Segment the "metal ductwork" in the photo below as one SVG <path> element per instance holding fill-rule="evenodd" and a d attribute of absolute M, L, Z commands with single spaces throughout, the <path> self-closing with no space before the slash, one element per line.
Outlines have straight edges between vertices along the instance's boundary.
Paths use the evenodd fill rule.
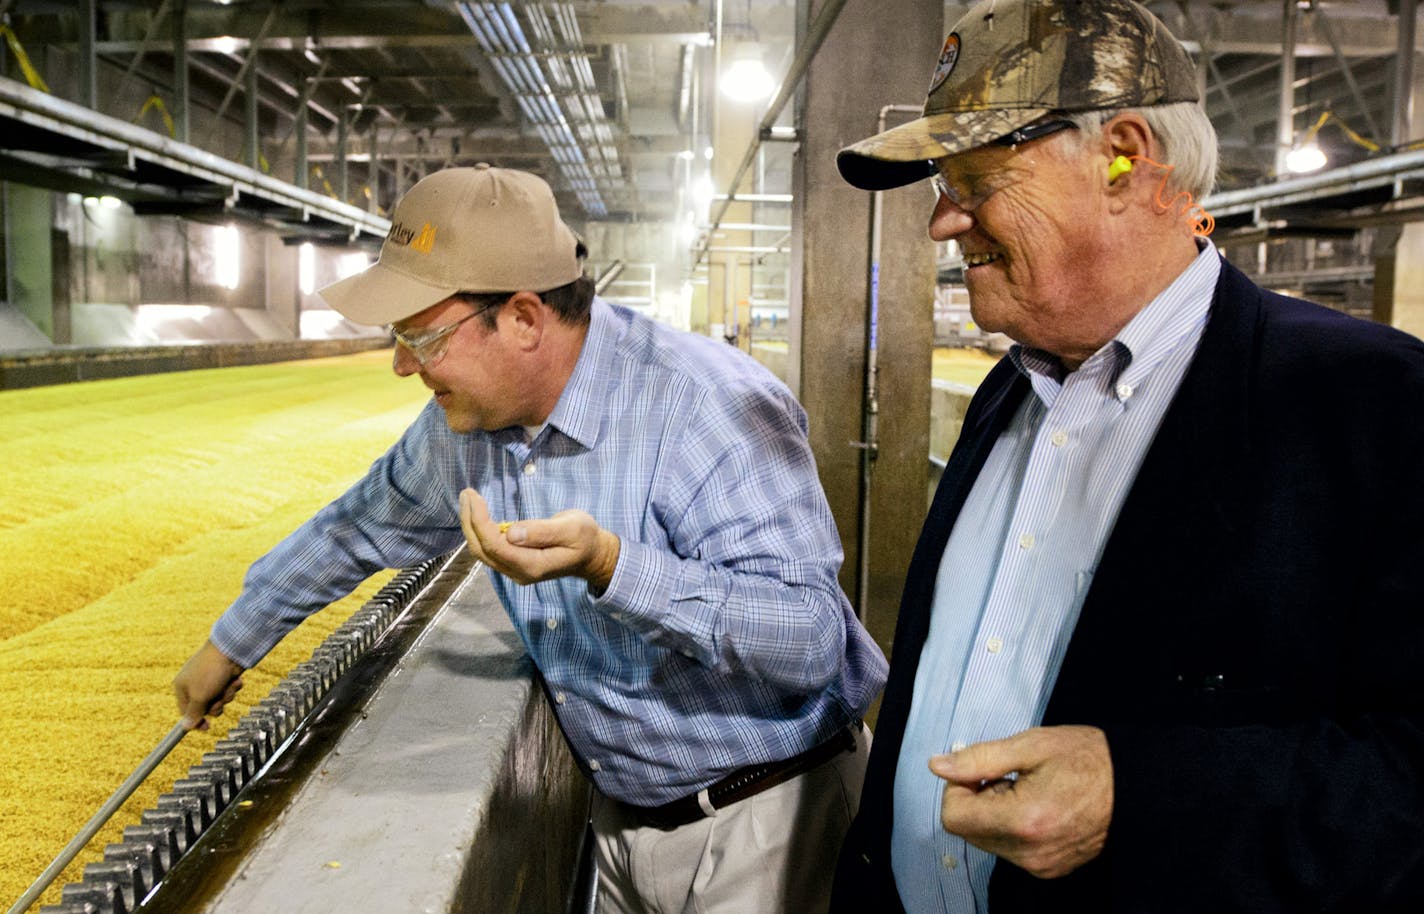
<path fill-rule="evenodd" d="M 591 217 L 608 215 L 606 194 L 623 192 L 627 187 L 610 123 L 603 110 L 572 3 L 523 4 L 520 8 L 526 23 L 522 26 L 510 3 L 459 3 L 456 7 L 531 126 L 553 155 L 562 177 Z"/>

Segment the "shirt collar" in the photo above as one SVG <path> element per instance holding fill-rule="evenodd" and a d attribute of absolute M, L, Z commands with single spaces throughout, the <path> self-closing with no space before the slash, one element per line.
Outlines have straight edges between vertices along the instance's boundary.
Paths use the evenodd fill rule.
<path fill-rule="evenodd" d="M 574 369 L 546 423 L 586 448 L 592 448 L 597 442 L 606 395 L 613 380 L 617 357 L 618 329 L 609 306 L 601 298 L 595 297 L 590 308 L 590 326 Z"/>
<path fill-rule="evenodd" d="M 1137 386 L 1166 355 L 1185 340 L 1197 338 L 1207 318 L 1221 268 L 1220 255 L 1209 240 L 1198 239 L 1199 254 L 1176 279 L 1135 315 L 1116 336 L 1090 357 L 1079 369 L 1102 374 L 1105 390 L 1125 385 L 1129 390 Z M 1067 374 L 1058 358 L 1045 351 L 1015 344 L 1008 353 L 1016 368 L 1029 379 L 1040 399 L 1051 405 L 1051 391 L 1060 387 Z"/>

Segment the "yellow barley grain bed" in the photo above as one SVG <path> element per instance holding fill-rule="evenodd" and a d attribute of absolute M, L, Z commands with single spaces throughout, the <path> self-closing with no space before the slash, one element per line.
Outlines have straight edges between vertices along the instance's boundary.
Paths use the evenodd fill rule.
<path fill-rule="evenodd" d="M 237 592 L 247 565 L 357 478 L 415 416 L 429 394 L 421 385 L 391 376 L 388 350 L 305 362 L 177 373 L 0 392 L 0 645 L 0 903 L 9 907 L 177 720 L 170 679 Z M 345 600 L 311 618 L 246 676 L 246 688 L 211 732 L 190 734 L 40 900 L 57 904 L 62 885 L 82 878 L 82 869 L 195 763 L 256 702 L 390 576 L 377 575 Z"/>

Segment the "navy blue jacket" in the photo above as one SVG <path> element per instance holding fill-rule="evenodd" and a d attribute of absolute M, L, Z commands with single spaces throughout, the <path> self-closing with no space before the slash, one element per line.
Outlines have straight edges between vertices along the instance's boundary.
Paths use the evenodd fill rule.
<path fill-rule="evenodd" d="M 1049 703 L 1044 724 L 1092 724 L 1106 731 L 1114 770 L 1114 810 L 1104 854 L 1065 878 L 1042 881 L 1001 860 L 989 885 L 991 914 L 1034 911 L 1226 913 L 1424 911 L 1424 343 L 1397 331 L 1264 291 L 1225 262 L 1201 345 L 1137 474 L 1102 555 Z M 908 573 L 862 801 L 838 865 L 833 912 L 900 912 L 889 859 L 894 777 L 941 555 L 958 513 L 993 444 L 1029 389 L 1026 381 L 1003 359 L 976 394 L 928 515 Z"/>

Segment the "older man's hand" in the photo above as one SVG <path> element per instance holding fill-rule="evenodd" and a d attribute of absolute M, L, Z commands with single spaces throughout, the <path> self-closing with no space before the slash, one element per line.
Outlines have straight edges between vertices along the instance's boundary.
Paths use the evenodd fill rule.
<path fill-rule="evenodd" d="M 601 595 L 611 582 L 621 547 L 620 539 L 614 534 L 601 528 L 592 516 L 583 511 L 565 510 L 545 519 L 517 521 L 504 529 L 490 518 L 487 502 L 474 489 L 466 489 L 460 493 L 461 525 L 471 552 L 488 566 L 520 584 L 527 584 L 560 577 L 575 576 L 585 580 L 595 595 Z"/>
<path fill-rule="evenodd" d="M 941 819 L 944 829 L 1042 879 L 1066 875 L 1099 855 L 1105 843 L 1113 806 L 1113 772 L 1106 736 L 1098 727 L 1057 726 L 1031 729 L 1009 738 L 973 745 L 952 754 L 932 757 L 928 767 L 947 782 L 942 801 Z"/>

